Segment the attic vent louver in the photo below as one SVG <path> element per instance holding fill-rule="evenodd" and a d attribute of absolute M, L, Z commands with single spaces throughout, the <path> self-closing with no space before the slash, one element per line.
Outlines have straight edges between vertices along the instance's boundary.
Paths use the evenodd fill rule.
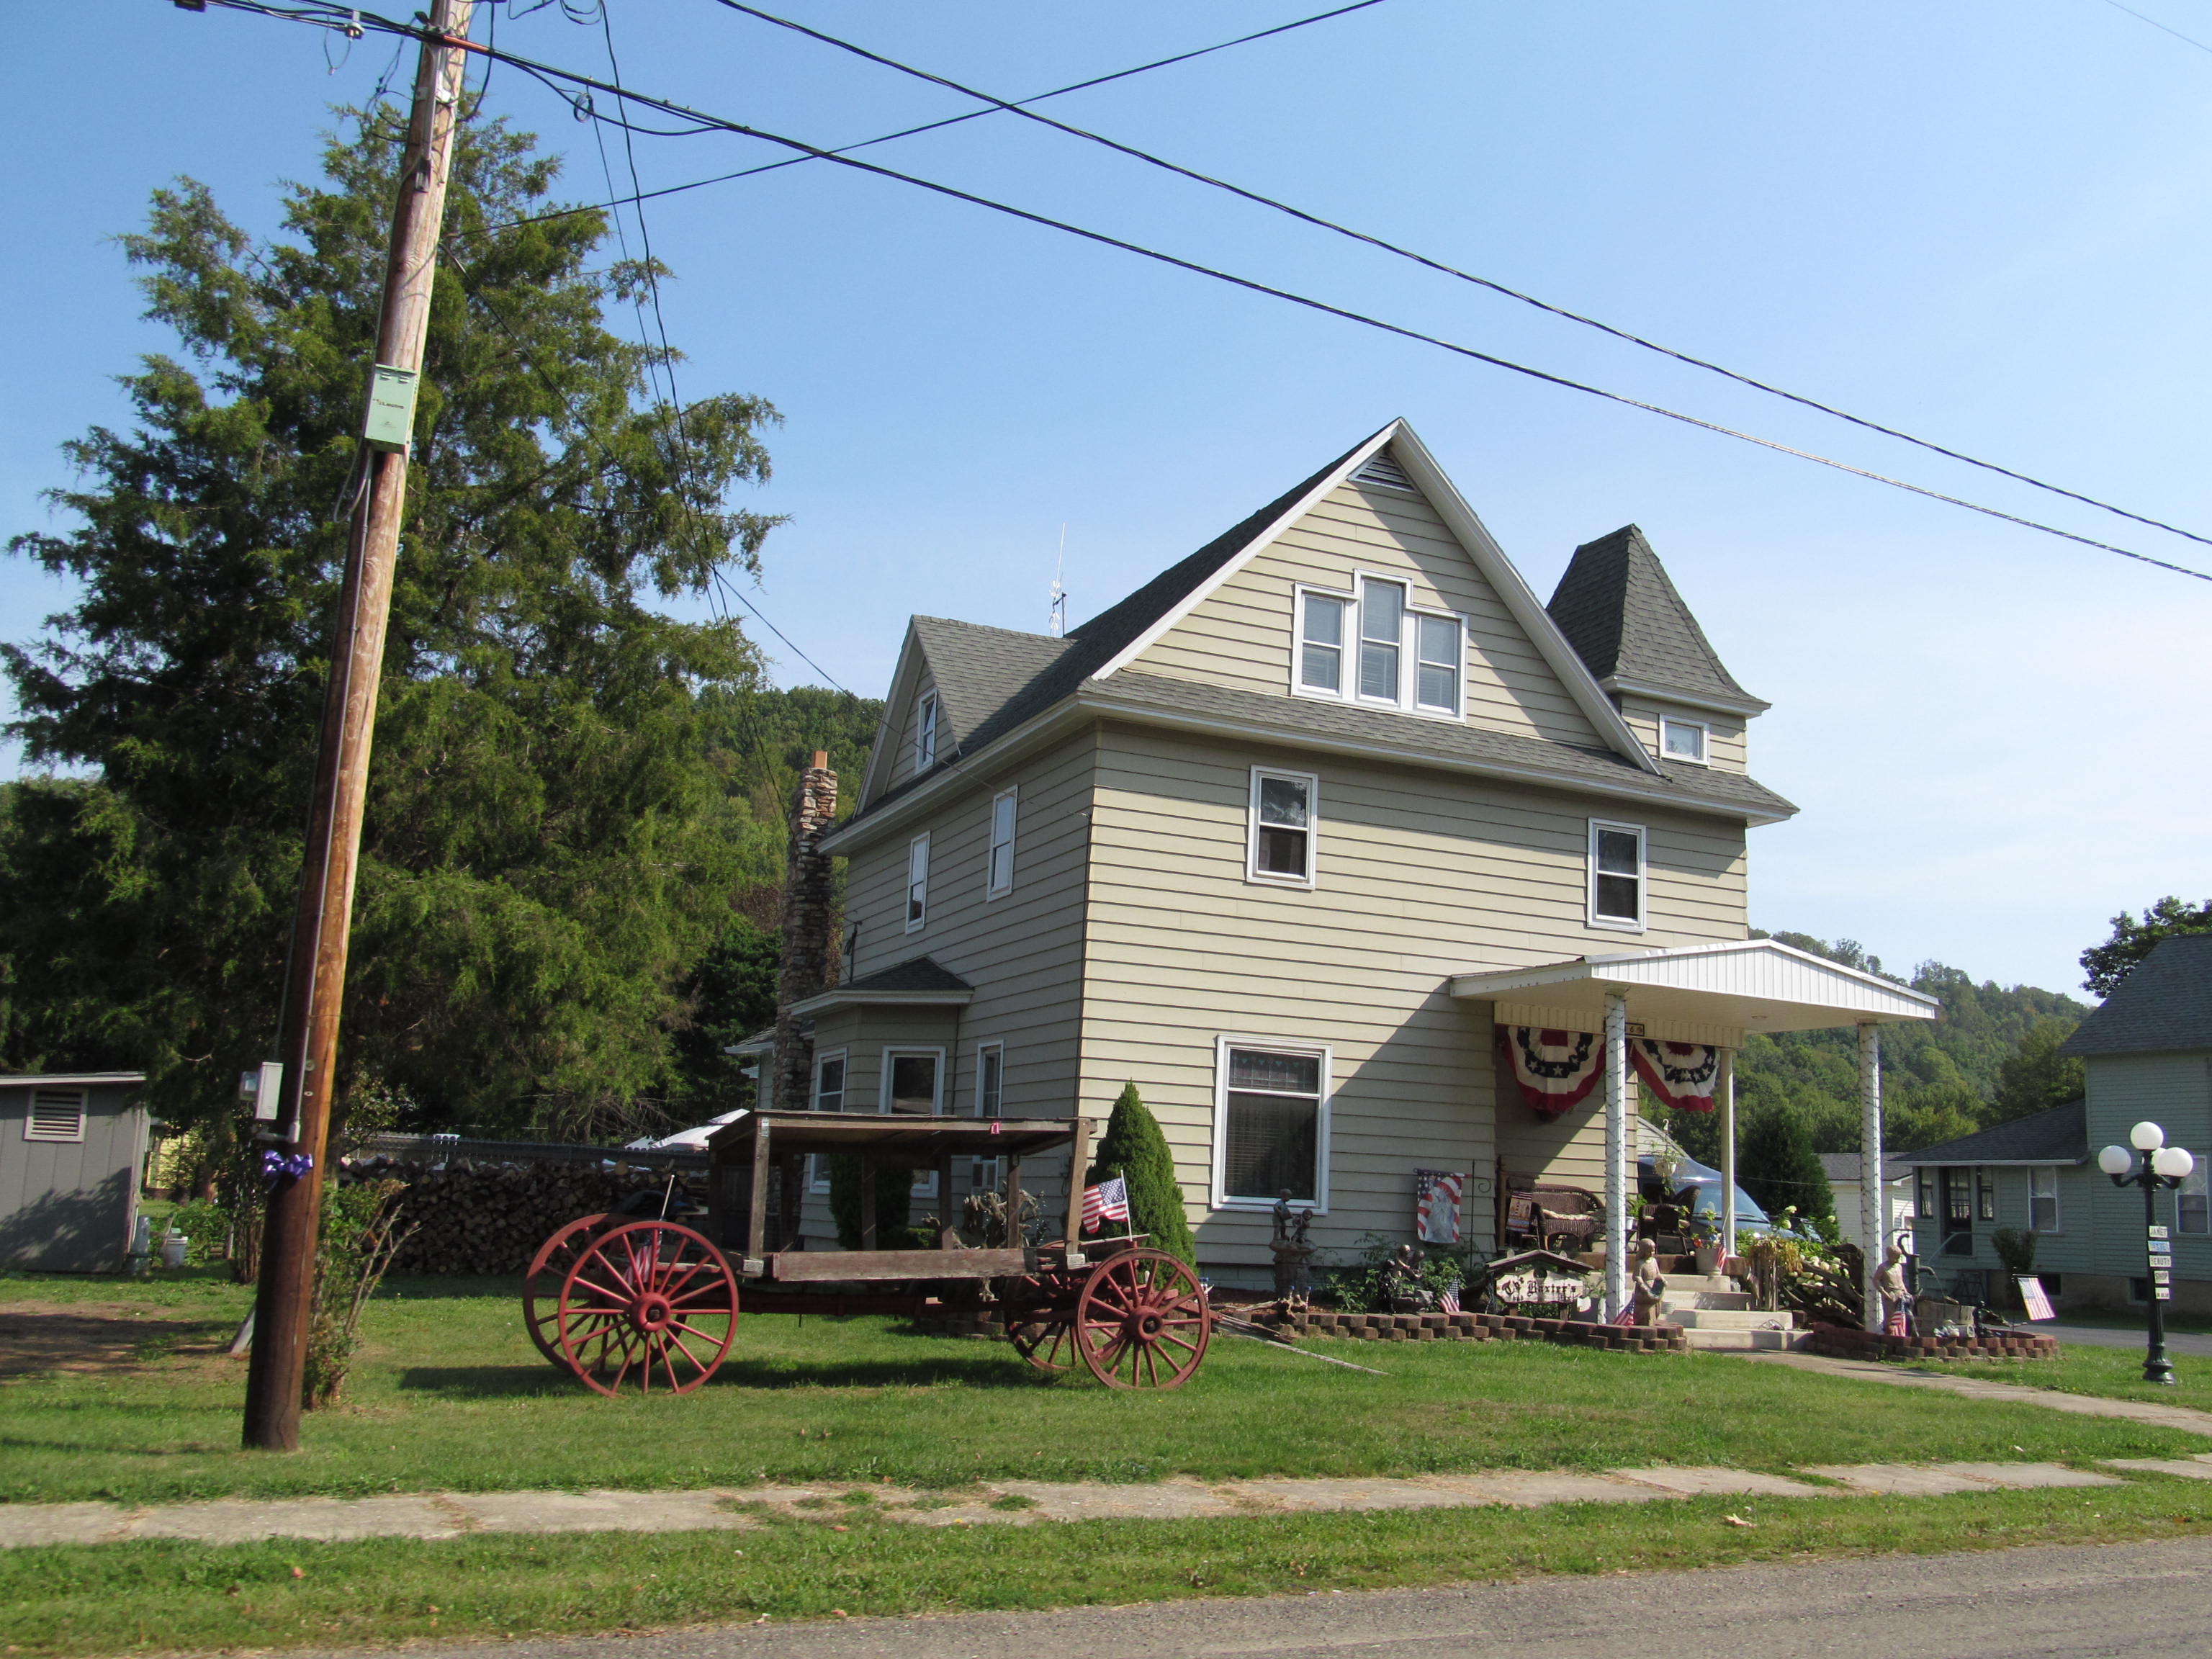
<path fill-rule="evenodd" d="M 1358 483 L 1413 493 L 1416 490 L 1414 484 L 1387 451 L 1379 452 L 1354 472 L 1353 480 Z"/>

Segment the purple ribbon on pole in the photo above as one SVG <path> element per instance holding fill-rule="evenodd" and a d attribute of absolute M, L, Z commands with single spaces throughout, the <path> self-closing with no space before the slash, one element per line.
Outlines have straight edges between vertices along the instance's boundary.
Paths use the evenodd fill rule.
<path fill-rule="evenodd" d="M 313 1154 L 302 1152 L 287 1154 L 269 1149 L 262 1154 L 262 1172 L 265 1185 L 272 1192 L 285 1181 L 295 1181 L 308 1173 L 313 1167 Z"/>

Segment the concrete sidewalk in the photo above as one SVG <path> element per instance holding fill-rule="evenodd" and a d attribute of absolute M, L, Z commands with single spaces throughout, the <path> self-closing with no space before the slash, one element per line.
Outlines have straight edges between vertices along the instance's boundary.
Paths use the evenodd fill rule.
<path fill-rule="evenodd" d="M 2029 1404 L 2069 1413 L 2118 1418 L 2212 1437 L 2212 1412 L 2161 1402 L 2063 1393 L 2058 1390 L 1939 1373 L 1893 1362 L 1847 1359 L 1788 1352 L 1759 1352 L 1731 1356 L 1748 1363 L 1784 1365 L 1789 1368 L 1903 1387 L 1932 1389 L 1976 1399 Z"/>
<path fill-rule="evenodd" d="M 102 1543 L 155 1537 L 225 1545 L 281 1537 L 339 1540 L 396 1536 L 432 1540 L 491 1534 L 587 1532 L 681 1532 L 752 1528 L 768 1512 L 835 1525 L 862 1508 L 887 1520 L 921 1525 L 1017 1524 L 1106 1518 L 1198 1519 L 1260 1515 L 1487 1506 L 1530 1507 L 1575 1502 L 1638 1503 L 1698 1496 L 1803 1498 L 1859 1494 L 1940 1495 L 1955 1492 L 2120 1486 L 2117 1475 L 2033 1462 L 1828 1466 L 1805 1471 L 1827 1484 L 1722 1468 L 1648 1468 L 1598 1473 L 1501 1471 L 1404 1478 L 1178 1480 L 1144 1484 L 991 1482 L 952 1498 L 889 1486 L 831 1483 L 675 1492 L 433 1493 L 341 1498 L 232 1499 L 130 1509 L 105 1504 L 0 1505 L 0 1547 Z M 2188 1459 L 2115 1460 L 2115 1468 L 2212 1480 L 2212 1453 Z"/>

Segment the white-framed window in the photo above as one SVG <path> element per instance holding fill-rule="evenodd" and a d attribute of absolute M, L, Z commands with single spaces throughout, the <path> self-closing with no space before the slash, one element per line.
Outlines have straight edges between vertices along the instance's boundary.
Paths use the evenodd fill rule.
<path fill-rule="evenodd" d="M 2179 1233 L 2201 1235 L 2212 1233 L 2212 1186 L 2208 1186 L 2208 1176 L 2212 1176 L 2212 1159 L 2202 1152 L 2197 1154 L 2194 1168 L 2175 1193 L 2176 1227 Z"/>
<path fill-rule="evenodd" d="M 915 770 L 918 774 L 927 770 L 934 764 L 937 757 L 939 701 L 934 690 L 922 694 L 917 703 L 915 744 Z"/>
<path fill-rule="evenodd" d="M 1225 1036 L 1218 1039 L 1213 1204 L 1216 1208 L 1269 1208 L 1287 1191 L 1292 1206 L 1325 1213 L 1328 1204 L 1328 1115 L 1332 1054 L 1328 1046 Z"/>
<path fill-rule="evenodd" d="M 988 1192 L 1001 1189 L 1005 1181 L 1005 1165 L 1000 1158 L 971 1158 L 969 1171 L 969 1190 L 975 1192 Z"/>
<path fill-rule="evenodd" d="M 1350 596 L 1302 588 L 1298 589 L 1299 641 L 1296 687 L 1305 693 L 1337 697 L 1344 696 L 1344 654 L 1348 613 L 1352 605 Z"/>
<path fill-rule="evenodd" d="M 941 1047 L 887 1048 L 883 1050 L 879 1110 L 884 1115 L 937 1115 L 942 1114 L 945 1052 Z"/>
<path fill-rule="evenodd" d="M 1004 1074 L 1004 1042 L 994 1041 L 978 1044 L 975 1053 L 975 1116 L 994 1119 L 1002 1116 Z"/>
<path fill-rule="evenodd" d="M 2028 1172 L 2029 1188 L 2029 1221 L 2031 1232 L 2055 1234 L 2062 1231 L 2057 1169 L 2054 1166 L 2032 1168 Z"/>
<path fill-rule="evenodd" d="M 811 1107 L 815 1111 L 840 1112 L 845 1109 L 848 1059 L 847 1051 L 842 1048 L 817 1053 Z"/>
<path fill-rule="evenodd" d="M 1707 764 L 1710 732 L 1708 724 L 1669 715 L 1662 717 L 1659 723 L 1661 752 L 1662 759 L 1701 764 Z"/>
<path fill-rule="evenodd" d="M 1315 885 L 1317 824 L 1317 777 L 1314 775 L 1255 766 L 1251 770 L 1248 836 L 1248 878 L 1255 882 L 1308 887 Z"/>
<path fill-rule="evenodd" d="M 1455 719 L 1464 714 L 1466 638 L 1464 619 L 1453 613 L 1416 607 L 1404 580 L 1361 572 L 1348 592 L 1300 586 L 1297 590 L 1297 643 L 1292 668 L 1292 693 Z"/>
<path fill-rule="evenodd" d="M 995 898 L 1011 892 L 1013 883 L 1015 842 L 1018 817 L 1018 788 L 1011 787 L 995 795 L 991 806 L 989 848 L 987 872 L 987 898 Z"/>
<path fill-rule="evenodd" d="M 32 1088 L 23 1132 L 27 1141 L 60 1143 L 81 1143 L 84 1140 L 88 1110 L 88 1092 L 82 1089 Z"/>
<path fill-rule="evenodd" d="M 1588 849 L 1589 922 L 1593 927 L 1640 931 L 1645 927 L 1646 905 L 1645 829 L 1640 825 L 1591 819 L 1589 825 L 1589 838 Z"/>
<path fill-rule="evenodd" d="M 904 930 L 908 933 L 918 931 L 925 926 L 927 908 L 927 887 L 930 853 L 930 836 L 927 832 L 910 842 Z"/>

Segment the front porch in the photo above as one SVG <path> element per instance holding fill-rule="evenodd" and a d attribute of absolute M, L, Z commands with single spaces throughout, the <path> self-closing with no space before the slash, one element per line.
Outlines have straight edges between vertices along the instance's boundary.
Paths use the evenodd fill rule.
<path fill-rule="evenodd" d="M 1590 956 L 1528 968 L 1467 972 L 1451 977 L 1449 994 L 1463 1003 L 1490 1005 L 1490 1019 L 1507 1032 L 1576 1040 L 1553 1045 L 1601 1067 L 1606 1315 L 1618 1315 L 1629 1300 L 1629 1221 L 1636 1153 L 1631 1141 L 1635 1071 L 1656 1067 L 1684 1077 L 1692 1098 L 1706 1097 L 1722 1117 L 1723 1253 L 1736 1255 L 1734 1058 L 1750 1034 L 1851 1027 L 1858 1031 L 1862 1152 L 1879 1158 L 1882 1139 L 1880 1048 L 1881 1025 L 1937 1018 L 1937 999 L 1872 974 L 1847 968 L 1771 940 L 1750 940 Z M 1879 1249 L 1868 1253 L 1862 1290 L 1869 1329 L 1880 1325 L 1881 1305 L 1872 1279 L 1880 1265 Z M 1879 1185 L 1866 1188 L 1860 1235 L 1872 1241 L 1885 1237 Z M 1501 1093 L 1499 1139 L 1504 1147 L 1508 1115 L 1526 1109 Z"/>

